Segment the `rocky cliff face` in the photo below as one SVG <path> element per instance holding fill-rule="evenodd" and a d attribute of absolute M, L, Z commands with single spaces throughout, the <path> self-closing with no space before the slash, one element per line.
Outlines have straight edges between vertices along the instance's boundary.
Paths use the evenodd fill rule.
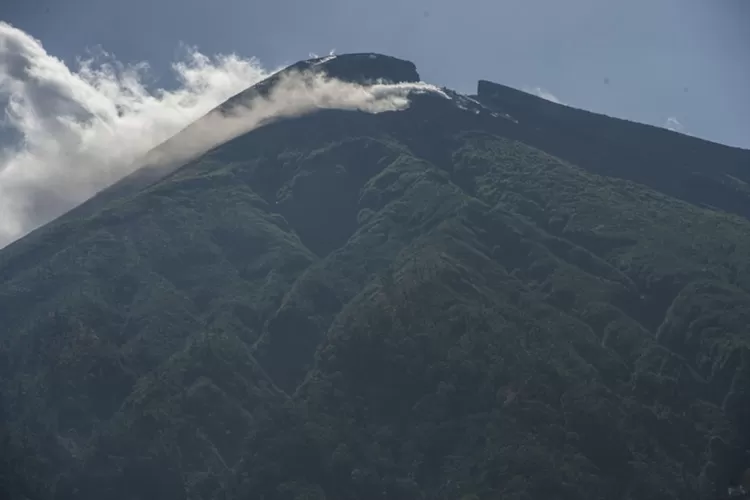
<path fill-rule="evenodd" d="M 750 153 L 561 106 L 483 81 L 477 96 L 416 94 L 407 110 L 377 114 L 330 110 L 271 124 L 241 136 L 176 169 L 120 191 L 124 183 L 0 252 L 0 378 L 7 457 L 1 477 L 9 498 L 100 499 L 498 498 L 715 499 L 748 467 L 750 267 L 750 212 L 742 191 Z M 300 63 L 352 81 L 419 79 L 412 63 L 365 53 Z M 719 179 L 717 184 L 689 180 Z"/>

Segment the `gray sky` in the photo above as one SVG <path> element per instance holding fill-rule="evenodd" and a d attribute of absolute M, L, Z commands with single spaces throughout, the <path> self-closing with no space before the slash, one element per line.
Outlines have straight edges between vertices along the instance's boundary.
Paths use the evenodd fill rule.
<path fill-rule="evenodd" d="M 48 52 L 70 63 L 97 44 L 123 61 L 148 61 L 154 71 L 166 70 L 179 52 L 181 42 L 196 46 L 204 54 L 235 52 L 243 56 L 255 56 L 269 68 L 305 58 L 311 53 L 371 51 L 402 57 L 415 62 L 424 80 L 472 93 L 478 79 L 487 79 L 519 88 L 541 88 L 569 105 L 656 125 L 665 125 L 670 117 L 677 120 L 687 133 L 735 146 L 750 147 L 750 0 L 635 0 L 611 2 L 600 0 L 378 0 L 276 0 L 263 3 L 233 0 L 1 0 L 0 18 L 40 40 Z"/>

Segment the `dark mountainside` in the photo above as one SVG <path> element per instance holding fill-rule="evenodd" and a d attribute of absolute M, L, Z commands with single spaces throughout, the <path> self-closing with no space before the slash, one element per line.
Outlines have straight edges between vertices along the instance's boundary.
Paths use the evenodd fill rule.
<path fill-rule="evenodd" d="M 269 124 L 160 175 L 137 173 L 87 203 L 0 251 L 0 447 L 0 498 L 41 500 L 424 499 L 538 499 L 721 499 L 750 465 L 750 198 L 750 152 L 550 103 L 497 84 L 480 82 L 477 96 L 415 94 L 408 110 L 376 114 L 331 110 Z M 383 56 L 342 55 L 318 65 L 346 81 L 419 79 L 412 64 Z"/>

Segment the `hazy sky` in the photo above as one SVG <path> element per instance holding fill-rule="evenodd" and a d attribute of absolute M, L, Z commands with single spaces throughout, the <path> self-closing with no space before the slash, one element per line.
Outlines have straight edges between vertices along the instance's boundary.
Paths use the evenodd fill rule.
<path fill-rule="evenodd" d="M 70 62 L 89 47 L 98 45 L 125 61 L 148 61 L 154 70 L 166 69 L 184 42 L 207 54 L 235 52 L 243 56 L 254 56 L 269 67 L 305 58 L 311 53 L 374 51 L 414 60 L 425 80 L 471 93 L 480 77 L 520 88 L 542 88 L 570 105 L 663 126 L 671 116 L 689 133 L 732 145 L 750 146 L 750 0 L 630 0 L 626 2 L 595 0 L 378 0 L 278 0 L 263 2 L 235 0 L 5 0 L 0 3 L 0 18 L 41 40 L 48 52 Z"/>

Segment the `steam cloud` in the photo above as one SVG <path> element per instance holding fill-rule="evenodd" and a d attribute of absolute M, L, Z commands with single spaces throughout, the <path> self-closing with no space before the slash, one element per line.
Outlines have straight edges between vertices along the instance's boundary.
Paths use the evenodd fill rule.
<path fill-rule="evenodd" d="M 250 102 L 239 104 L 227 112 L 212 112 L 180 132 L 175 141 L 170 141 L 149 152 L 146 162 L 150 164 L 177 163 L 183 162 L 210 149 L 215 146 L 275 120 L 303 115 L 321 109 L 340 109 L 357 110 L 373 113 L 402 110 L 408 107 L 410 94 L 414 92 L 435 92 L 446 98 L 446 94 L 437 87 L 424 83 L 376 83 L 369 85 L 360 85 L 331 78 L 321 73 L 288 71 L 283 75 L 267 97 L 254 99 Z"/>
<path fill-rule="evenodd" d="M 674 117 L 669 117 L 664 121 L 663 127 L 669 130 L 677 132 L 684 132 L 684 127 L 678 119 Z"/>
<path fill-rule="evenodd" d="M 544 88 L 538 87 L 524 87 L 523 90 L 528 93 L 535 95 L 543 99 L 559 104 L 565 104 L 556 96 Z"/>
<path fill-rule="evenodd" d="M 83 60 L 75 70 L 46 52 L 40 41 L 4 22 L 0 22 L 0 104 L 7 109 L 0 125 L 0 182 L 0 248 L 73 207 L 144 164 L 174 163 L 186 160 L 244 133 L 279 118 L 298 116 L 322 108 L 355 109 L 373 113 L 403 109 L 408 106 L 409 93 L 440 90 L 424 83 L 356 85 L 310 73 L 290 73 L 284 76 L 267 97 L 237 106 L 225 113 L 209 112 L 224 101 L 275 72 L 264 69 L 256 59 L 244 59 L 234 55 L 221 55 L 211 58 L 191 49 L 185 59 L 172 64 L 180 86 L 172 90 L 150 90 L 144 82 L 149 73 L 147 64 L 124 66 L 104 52 L 104 61 Z"/>

